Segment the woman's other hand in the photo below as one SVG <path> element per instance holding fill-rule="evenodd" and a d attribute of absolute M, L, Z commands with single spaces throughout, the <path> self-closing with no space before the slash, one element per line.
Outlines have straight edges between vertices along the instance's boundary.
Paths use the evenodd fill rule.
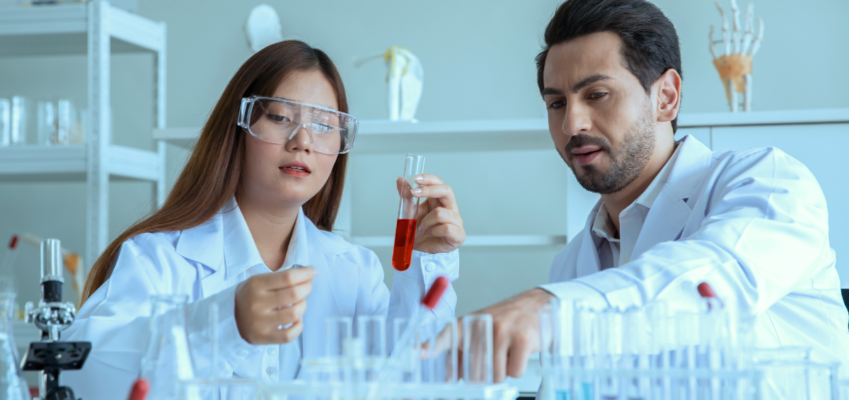
<path fill-rule="evenodd" d="M 278 272 L 255 275 L 240 283 L 236 291 L 235 300 L 235 316 L 238 329 L 243 339 L 252 344 L 279 344 L 291 342 L 299 336 L 303 329 L 302 317 L 307 307 L 306 297 L 311 292 L 312 286 L 311 282 L 318 272 L 312 267 L 290 269 Z"/>

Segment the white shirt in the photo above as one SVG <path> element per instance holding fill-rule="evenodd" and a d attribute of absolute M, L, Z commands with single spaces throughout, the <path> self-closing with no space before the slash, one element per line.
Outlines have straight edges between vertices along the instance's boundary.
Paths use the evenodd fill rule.
<path fill-rule="evenodd" d="M 597 203 L 587 219 L 584 230 L 570 241 L 552 262 L 549 283 L 541 287 L 563 300 L 582 300 L 592 307 L 625 309 L 644 306 L 651 301 L 665 301 L 673 311 L 695 310 L 701 301 L 695 286 L 707 281 L 725 305 L 740 317 L 752 321 L 754 338 L 759 347 L 803 346 L 812 348 L 812 359 L 821 362 L 849 362 L 849 314 L 843 302 L 834 249 L 830 247 L 828 233 L 828 213 L 825 197 L 815 178 L 803 164 L 778 149 L 762 148 L 715 154 L 692 136 L 687 136 L 676 150 L 679 154 L 671 165 L 667 181 L 653 202 L 636 239 L 630 261 L 615 268 L 602 269 L 599 245 L 604 240 L 591 231 L 602 202 Z"/>
<path fill-rule="evenodd" d="M 599 247 L 599 253 L 601 269 L 616 267 L 629 262 L 635 245 L 650 208 L 666 183 L 673 166 L 677 158 L 679 145 L 668 160 L 646 189 L 636 200 L 622 211 L 619 216 L 620 226 L 620 233 L 616 234 L 616 229 L 603 203 L 596 214 L 592 229 L 593 233 L 603 240 Z"/>
<path fill-rule="evenodd" d="M 324 357 L 327 347 L 325 320 L 329 317 L 371 315 L 386 315 L 389 326 L 395 318 L 408 318 L 420 304 L 420 300 L 436 278 L 442 275 L 453 281 L 459 277 L 459 250 L 443 254 L 426 254 L 414 250 L 411 266 L 404 272 L 395 272 L 391 293 L 385 284 L 383 268 L 374 252 L 348 242 L 336 234 L 318 229 L 301 211 L 296 223 L 284 268 L 297 264 L 313 266 L 317 271 L 303 319 L 304 330 L 298 341 L 283 345 L 253 345 L 242 339 L 235 321 L 235 293 L 239 283 L 254 275 L 271 273 L 262 261 L 246 223 L 235 201 L 231 199 L 214 217 L 196 227 L 180 231 L 139 234 L 123 243 L 109 278 L 81 307 L 72 326 L 63 332 L 63 339 L 71 341 L 91 341 L 93 348 L 82 370 L 62 372 L 62 383 L 71 387 L 77 396 L 89 400 L 110 400 L 126 395 L 139 373 L 140 361 L 149 341 L 150 297 L 157 294 L 182 294 L 190 298 L 186 308 L 186 330 L 196 377 L 242 377 L 273 383 L 297 377 L 299 359 Z M 453 319 L 457 296 L 450 285 L 437 307 L 423 316 L 422 327 L 445 323 Z M 218 304 L 219 360 L 214 367 L 210 356 L 211 332 L 209 310 L 212 303 Z"/>

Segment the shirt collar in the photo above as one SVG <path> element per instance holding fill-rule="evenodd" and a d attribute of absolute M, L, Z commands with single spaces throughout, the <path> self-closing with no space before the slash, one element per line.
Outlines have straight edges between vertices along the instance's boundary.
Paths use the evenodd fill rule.
<path fill-rule="evenodd" d="M 670 158 L 658 174 L 653 180 L 647 188 L 634 202 L 638 204 L 650 209 L 654 202 L 659 195 L 669 178 L 670 174 L 677 159 L 682 145 L 678 143 L 675 150 Z"/>
<path fill-rule="evenodd" d="M 659 195 L 668 180 L 679 153 L 682 146 L 679 142 L 673 154 L 658 174 L 653 180 L 647 188 L 634 202 L 649 209 Z M 606 209 L 603 205 L 599 208 L 592 226 L 592 231 L 598 236 L 612 242 L 619 242 L 618 235 L 615 234 L 615 229 Z"/>
<path fill-rule="evenodd" d="M 240 274 L 255 266 L 261 266 L 267 270 L 242 213 L 234 197 L 232 197 L 221 211 L 222 215 L 224 242 L 224 262 L 227 279 Z M 299 210 L 292 236 L 287 250 L 287 254 L 282 269 L 291 268 L 293 264 L 309 265 L 307 241 L 303 210 Z"/>

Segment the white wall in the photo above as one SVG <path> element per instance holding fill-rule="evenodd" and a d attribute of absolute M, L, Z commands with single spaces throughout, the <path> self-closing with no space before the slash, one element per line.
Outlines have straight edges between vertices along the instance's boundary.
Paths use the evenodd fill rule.
<path fill-rule="evenodd" d="M 384 70 L 379 61 L 355 70 L 352 59 L 381 52 L 391 45 L 406 46 L 419 56 L 425 68 L 425 88 L 418 115 L 419 120 L 444 120 L 541 117 L 544 110 L 536 89 L 533 59 L 540 47 L 542 33 L 559 0 L 506 1 L 502 0 L 433 1 L 383 0 L 356 2 L 337 0 L 287 1 L 264 0 L 280 13 L 285 37 L 303 40 L 328 52 L 337 63 L 347 87 L 352 113 L 366 120 L 386 117 Z M 758 2 L 756 12 L 767 24 L 763 46 L 755 61 L 755 110 L 848 107 L 849 53 L 839 50 L 849 48 L 849 2 L 842 0 L 795 1 L 767 0 Z M 427 171 L 442 174 L 456 189 L 468 234 L 565 233 L 566 213 L 562 200 L 569 172 L 553 150 L 474 154 L 449 152 L 428 154 Z M 139 14 L 168 24 L 168 126 L 195 127 L 201 126 L 232 74 L 250 54 L 241 28 L 249 11 L 261 1 L 140 0 Z M 85 185 L 80 183 L 0 183 L 0 241 L 17 231 L 61 238 L 71 250 L 83 251 Z M 463 249 L 461 279 L 457 283 L 460 315 L 544 282 L 556 248 L 512 249 Z M 720 22 L 712 1 L 656 0 L 678 28 L 684 61 L 684 112 L 711 112 L 727 110 L 724 93 L 707 51 L 707 28 Z M 152 150 L 148 132 L 152 125 L 152 60 L 147 55 L 116 55 L 113 62 L 114 142 Z M 391 173 L 401 169 L 401 154 L 353 157 L 354 210 L 362 211 L 353 216 L 355 234 L 392 235 L 396 205 Z M 56 94 L 85 102 L 85 58 L 81 56 L 0 59 L 0 96 L 12 93 L 28 95 Z M 114 237 L 150 209 L 150 184 L 113 182 L 109 233 Z M 23 301 L 37 299 L 37 251 L 24 248 L 19 259 Z M 171 145 L 168 181 L 173 182 L 188 152 Z M 377 251 L 391 277 L 389 250 Z"/>

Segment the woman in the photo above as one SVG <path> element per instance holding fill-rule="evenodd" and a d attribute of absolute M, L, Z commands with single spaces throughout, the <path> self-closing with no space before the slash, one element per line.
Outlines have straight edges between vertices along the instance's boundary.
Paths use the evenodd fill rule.
<path fill-rule="evenodd" d="M 83 304 L 72 327 L 62 336 L 66 340 L 90 340 L 94 348 L 82 371 L 63 374 L 65 383 L 86 400 L 109 399 L 125 395 L 139 373 L 140 359 L 149 339 L 150 295 L 183 294 L 189 296 L 186 327 L 196 373 L 206 376 L 213 369 L 218 377 L 239 376 L 272 383 L 296 378 L 301 357 L 321 357 L 325 351 L 325 319 L 334 316 L 388 315 L 388 320 L 409 315 L 434 279 L 441 274 L 456 280 L 459 267 L 458 248 L 466 237 L 451 188 L 434 175 L 418 176 L 423 188 L 413 195 L 428 198 L 419 211 L 420 227 L 411 268 L 395 274 L 391 295 L 383 281 L 383 269 L 374 253 L 331 233 L 343 190 L 347 156 L 356 135 L 356 121 L 348 115 L 344 88 L 337 70 L 326 54 L 299 41 L 284 41 L 265 48 L 246 61 L 227 86 L 203 130 L 194 151 L 163 207 L 119 236 L 95 263 L 86 283 Z M 210 370 L 210 342 L 209 305 L 219 304 L 220 358 Z M 443 302 L 426 319 L 446 322 L 453 318 L 456 295 L 450 287 Z"/>

